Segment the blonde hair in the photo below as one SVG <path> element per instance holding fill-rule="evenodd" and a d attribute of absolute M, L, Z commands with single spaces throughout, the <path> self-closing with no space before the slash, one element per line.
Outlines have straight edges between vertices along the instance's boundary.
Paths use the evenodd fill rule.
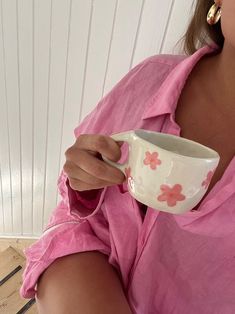
<path fill-rule="evenodd" d="M 197 0 L 194 13 L 188 28 L 183 38 L 184 44 L 183 48 L 186 54 L 190 55 L 203 46 L 212 42 L 216 43 L 222 50 L 224 41 L 224 35 L 223 37 L 220 21 L 214 25 L 209 25 L 206 20 L 207 14 L 210 8 L 214 4 L 214 0 Z"/>

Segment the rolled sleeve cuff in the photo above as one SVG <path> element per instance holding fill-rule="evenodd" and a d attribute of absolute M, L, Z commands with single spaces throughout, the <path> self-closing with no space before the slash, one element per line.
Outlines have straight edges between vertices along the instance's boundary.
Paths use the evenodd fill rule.
<path fill-rule="evenodd" d="M 67 207 L 70 215 L 77 218 L 81 220 L 88 218 L 96 214 L 99 210 L 103 202 L 107 187 L 99 190 L 94 191 L 94 190 L 82 192 L 76 191 L 70 187 L 68 177 L 63 169 L 57 183 L 60 195 L 63 201 Z"/>
<path fill-rule="evenodd" d="M 71 188 L 69 184 L 69 180 L 67 178 L 66 183 L 66 184 L 68 195 L 68 199 L 70 211 L 70 214 L 80 219 L 80 220 L 89 218 L 90 217 L 96 214 L 99 210 L 104 199 L 105 191 L 106 193 L 107 188 L 101 189 L 97 191 L 90 191 L 82 192 L 76 191 Z"/>

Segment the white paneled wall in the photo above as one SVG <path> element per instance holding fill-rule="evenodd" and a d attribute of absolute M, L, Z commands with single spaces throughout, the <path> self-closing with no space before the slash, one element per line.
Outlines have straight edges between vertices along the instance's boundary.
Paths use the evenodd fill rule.
<path fill-rule="evenodd" d="M 73 130 L 85 116 L 89 113 L 104 94 L 108 92 L 129 69 L 150 55 L 161 53 L 176 53 L 180 50 L 174 46 L 185 31 L 191 12 L 192 0 L 19 0 L 0 0 L 0 236 L 23 236 L 32 237 L 40 235 L 52 210 L 58 203 L 57 180 L 64 161 L 64 152 L 74 141 Z"/>

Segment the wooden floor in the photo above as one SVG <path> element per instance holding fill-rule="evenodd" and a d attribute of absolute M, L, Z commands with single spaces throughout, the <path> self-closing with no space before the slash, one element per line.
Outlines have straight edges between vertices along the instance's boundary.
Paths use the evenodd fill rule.
<path fill-rule="evenodd" d="M 26 299 L 22 299 L 19 294 L 19 289 L 22 283 L 22 275 L 25 265 L 25 259 L 23 249 L 27 247 L 32 244 L 36 240 L 0 239 L 0 314 L 37 314 L 35 300 Z"/>
<path fill-rule="evenodd" d="M 24 257 L 23 250 L 24 249 L 28 247 L 36 241 L 36 239 L 24 239 L 4 238 L 0 238 L 0 252 L 4 250 L 10 246 L 12 247 Z"/>

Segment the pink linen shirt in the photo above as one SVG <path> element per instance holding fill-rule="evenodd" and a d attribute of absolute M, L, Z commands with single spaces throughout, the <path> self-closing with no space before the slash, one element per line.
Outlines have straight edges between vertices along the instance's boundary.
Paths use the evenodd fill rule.
<path fill-rule="evenodd" d="M 55 259 L 72 253 L 97 250 L 109 256 L 109 261 L 119 272 L 132 313 L 141 314 L 235 314 L 235 155 L 222 177 L 204 199 L 197 210 L 174 216 L 148 207 L 145 216 L 140 208 L 141 204 L 131 197 L 127 189 L 126 183 L 102 189 L 94 200 L 91 196 L 86 198 L 69 187 L 66 174 L 62 171 L 58 182 L 58 186 L 62 200 L 52 213 L 48 224 L 41 237 L 25 251 L 27 262 L 23 277 L 23 282 L 20 292 L 22 297 L 31 298 L 35 296 L 39 276 Z M 212 46 L 205 46 L 191 56 L 159 55 L 146 59 L 129 72 L 94 109 L 75 130 L 76 137 L 83 133 L 112 135 L 110 134 L 141 128 L 180 136 L 180 127 L 175 120 L 175 112 L 180 94 L 192 69 L 203 56 L 214 52 L 216 48 Z"/>

